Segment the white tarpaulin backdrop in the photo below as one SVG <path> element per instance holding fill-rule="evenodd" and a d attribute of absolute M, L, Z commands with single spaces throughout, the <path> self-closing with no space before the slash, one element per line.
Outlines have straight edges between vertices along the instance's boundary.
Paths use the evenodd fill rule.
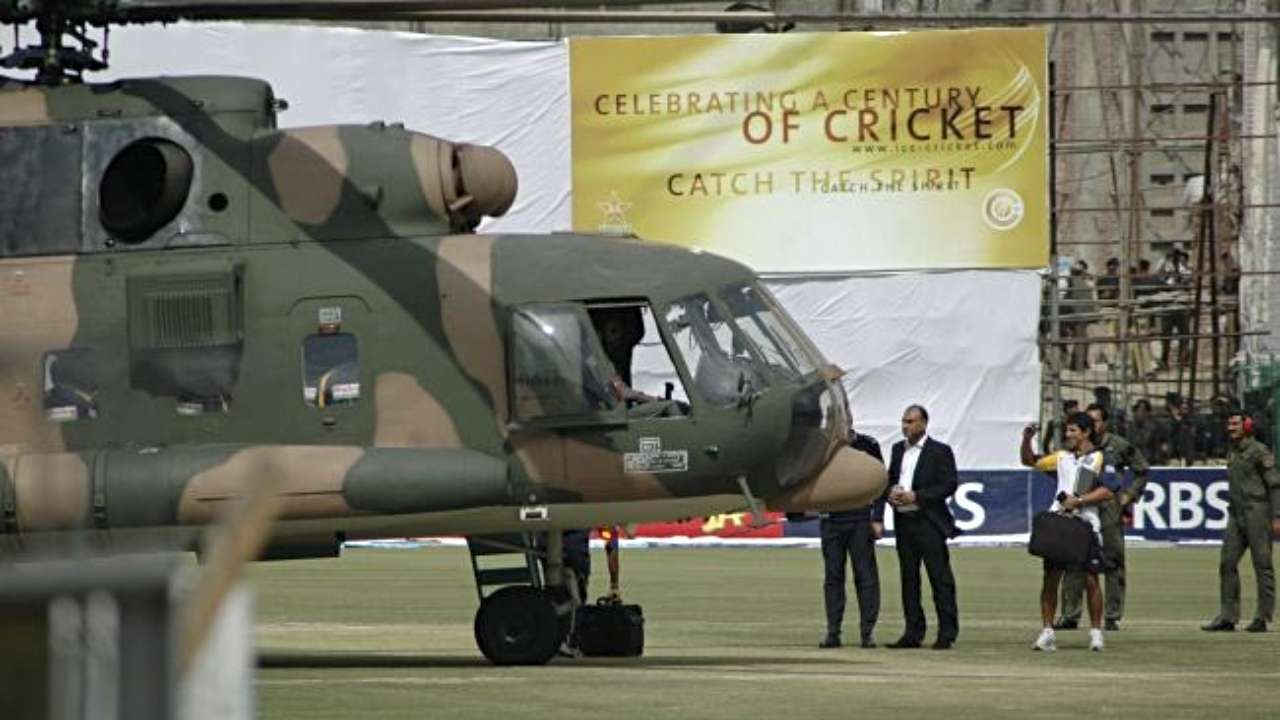
<path fill-rule="evenodd" d="M 546 232 L 570 227 L 570 137 L 567 48 L 563 43 L 500 41 L 310 26 L 183 23 L 168 27 L 121 28 L 112 33 L 112 73 L 100 79 L 156 75 L 223 74 L 266 78 L 291 106 L 280 118 L 281 127 L 378 121 L 403 122 L 411 129 L 450 139 L 496 146 L 510 157 L 519 175 L 520 193 L 509 215 L 486 225 L 484 230 Z M 917 401 L 931 410 L 931 434 L 953 445 L 962 468 L 1016 467 L 1020 427 L 1038 413 L 1039 371 L 1035 336 L 1040 294 L 1038 277 L 1031 271 L 969 271 L 848 276 L 770 277 L 770 287 L 833 363 L 849 371 L 845 381 L 857 427 L 887 442 L 898 439 L 899 416 L 906 405 Z M 885 242 L 892 242 L 892 229 L 884 230 Z"/>
<path fill-rule="evenodd" d="M 1040 371 L 1037 346 L 1040 281 L 1036 272 L 986 270 L 872 275 L 823 279 L 771 277 L 768 285 L 826 356 L 847 371 L 844 381 L 856 429 L 879 438 L 887 459 L 888 443 L 900 439 L 900 417 L 907 404 L 918 403 L 930 411 L 930 434 L 952 445 L 962 468 L 992 468 L 1017 467 L 1021 427 L 1037 418 Z"/>

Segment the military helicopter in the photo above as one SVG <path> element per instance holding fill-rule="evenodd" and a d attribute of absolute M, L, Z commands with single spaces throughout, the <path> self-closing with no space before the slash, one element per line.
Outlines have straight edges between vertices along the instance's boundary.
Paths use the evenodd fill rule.
<path fill-rule="evenodd" d="M 228 77 L 164 77 L 91 84 L 84 76 L 107 65 L 89 35 L 91 26 L 184 18 L 315 17 L 440 3 L 204 4 L 162 1 L 72 2 L 6 0 L 0 8 L 5 23 L 35 23 L 39 43 L 12 51 L 3 64 L 35 72 L 32 80 L 0 79 L 0 445 L 0 547 L 13 553 L 71 542 L 130 548 L 133 543 L 198 550 L 200 530 L 262 477 L 278 481 L 281 507 L 263 559 L 335 556 L 343 541 L 437 535 L 487 539 L 545 535 L 546 575 L 483 571 L 472 546 L 480 602 L 475 621 L 477 643 L 486 657 L 499 664 L 544 664 L 565 636 L 563 581 L 558 571 L 559 530 L 751 509 L 820 510 L 862 506 L 883 491 L 882 466 L 846 446 L 849 412 L 838 369 L 828 363 L 748 267 L 721 257 L 639 240 L 575 234 L 493 235 L 474 232 L 483 219 L 509 210 L 518 188 L 514 167 L 498 149 L 450 141 L 385 123 L 278 129 L 280 102 L 263 80 Z"/>

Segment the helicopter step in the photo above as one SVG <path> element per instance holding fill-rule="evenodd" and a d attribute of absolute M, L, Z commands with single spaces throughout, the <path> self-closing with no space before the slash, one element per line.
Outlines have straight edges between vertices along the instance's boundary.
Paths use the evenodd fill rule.
<path fill-rule="evenodd" d="M 499 533 L 495 534 L 467 536 L 467 542 L 478 595 L 482 602 L 486 596 L 486 588 L 522 584 L 541 589 L 544 584 L 539 558 L 542 553 L 535 543 L 535 536 L 531 533 Z M 521 555 L 521 563 L 500 567 L 482 567 L 482 558 L 488 558 Z"/>
<path fill-rule="evenodd" d="M 477 645 L 486 658 L 497 665 L 539 665 L 551 660 L 568 633 L 571 611 L 561 585 L 553 583 L 549 587 L 540 562 L 544 552 L 537 544 L 533 532 L 467 536 L 473 572 L 480 603 L 474 622 L 474 634 Z M 559 558 L 559 534 L 553 532 L 548 539 L 547 555 Z M 510 564 L 494 567 L 481 567 L 487 564 L 482 558 L 496 558 L 508 555 Z M 558 574 L 558 567 L 549 569 L 549 574 Z M 520 556 L 523 562 L 516 562 L 514 556 Z"/>

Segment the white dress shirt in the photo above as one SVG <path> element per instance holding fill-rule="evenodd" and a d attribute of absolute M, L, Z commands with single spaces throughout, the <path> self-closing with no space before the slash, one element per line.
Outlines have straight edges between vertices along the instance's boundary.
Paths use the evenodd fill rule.
<path fill-rule="evenodd" d="M 914 445 L 908 441 L 905 444 L 898 483 L 905 491 L 913 491 L 914 476 L 918 461 L 922 452 L 922 448 L 929 438 L 925 432 Z M 914 511 L 919 508 L 915 503 L 898 507 L 898 510 L 904 512 Z"/>

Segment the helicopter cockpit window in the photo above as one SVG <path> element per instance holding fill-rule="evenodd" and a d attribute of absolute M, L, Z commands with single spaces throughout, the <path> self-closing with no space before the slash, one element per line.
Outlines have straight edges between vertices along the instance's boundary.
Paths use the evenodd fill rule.
<path fill-rule="evenodd" d="M 588 316 L 581 305 L 526 305 L 513 313 L 513 380 L 515 417 L 522 421 L 598 413 L 616 408 L 618 401 L 612 384 L 616 374 L 601 348 Z"/>
<path fill-rule="evenodd" d="M 733 326 L 707 296 L 699 294 L 676 301 L 668 308 L 664 317 L 669 333 L 692 375 L 696 391 L 710 403 L 721 406 L 733 405 L 748 395 L 766 389 L 767 382 L 753 351 L 743 336 L 735 331 Z"/>
<path fill-rule="evenodd" d="M 43 408 L 47 419 L 53 422 L 67 422 L 97 418 L 99 413 L 97 396 L 99 391 L 96 379 L 96 370 L 93 350 L 85 348 L 73 348 L 45 353 L 42 359 Z"/>
<path fill-rule="evenodd" d="M 303 397 L 308 406 L 323 408 L 356 404 L 360 396 L 358 345 L 355 335 L 348 333 L 315 334 L 305 337 L 303 345 Z"/>
<path fill-rule="evenodd" d="M 635 414 L 657 417 L 680 417 L 689 413 L 688 395 L 677 371 L 676 366 L 659 330 L 651 306 L 642 300 L 592 301 L 588 306 L 588 312 L 604 351 L 623 383 L 621 390 L 628 409 L 636 408 Z"/>
<path fill-rule="evenodd" d="M 801 337 L 786 322 L 784 312 L 773 298 L 764 290 L 752 284 L 731 287 L 720 294 L 732 313 L 738 326 L 751 340 L 760 351 L 764 362 L 777 372 L 790 377 L 806 375 L 816 369 L 817 365 L 809 348 Z"/>

